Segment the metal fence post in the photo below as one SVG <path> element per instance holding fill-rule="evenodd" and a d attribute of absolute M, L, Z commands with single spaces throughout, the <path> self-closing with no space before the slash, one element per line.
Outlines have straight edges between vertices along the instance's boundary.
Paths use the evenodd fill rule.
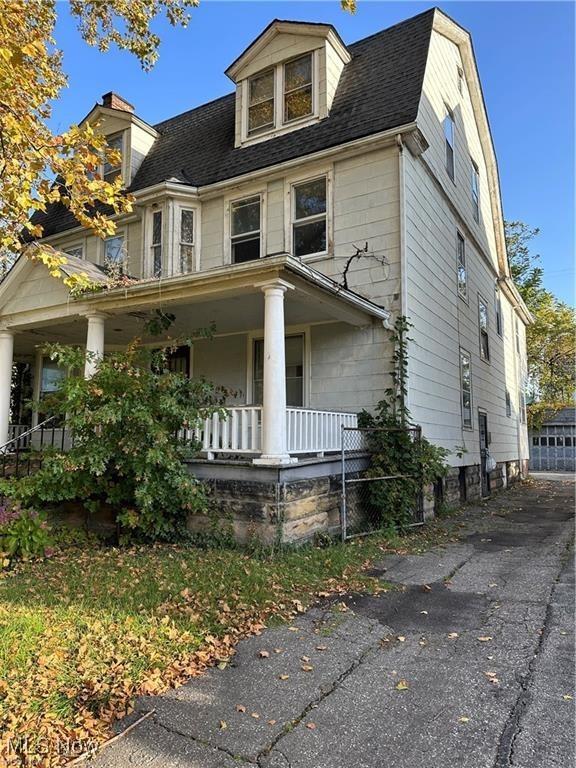
<path fill-rule="evenodd" d="M 344 425 L 341 425 L 341 482 L 342 486 L 341 493 L 341 538 L 344 543 L 347 535 L 346 504 L 346 478 L 345 455 L 345 429 Z"/>

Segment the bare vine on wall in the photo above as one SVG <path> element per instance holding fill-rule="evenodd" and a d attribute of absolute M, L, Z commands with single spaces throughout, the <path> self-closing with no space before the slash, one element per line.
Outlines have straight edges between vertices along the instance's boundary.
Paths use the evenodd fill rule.
<path fill-rule="evenodd" d="M 364 258 L 372 258 L 382 266 L 386 268 L 389 266 L 389 262 L 384 255 L 377 255 L 374 251 L 370 251 L 367 240 L 362 248 L 354 244 L 355 252 L 348 258 L 342 274 L 342 282 L 341 284 L 344 289 L 348 289 L 348 273 L 351 266 L 354 261 Z"/>

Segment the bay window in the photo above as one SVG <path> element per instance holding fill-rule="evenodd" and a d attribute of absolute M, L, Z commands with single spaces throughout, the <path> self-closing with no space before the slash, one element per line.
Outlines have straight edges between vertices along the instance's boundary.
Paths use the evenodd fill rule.
<path fill-rule="evenodd" d="M 293 254 L 298 257 L 314 254 L 326 253 L 327 249 L 327 180 L 325 176 L 293 185 Z"/>
<path fill-rule="evenodd" d="M 180 215 L 179 244 L 179 270 L 182 275 L 194 271 L 194 211 L 190 209 L 180 208 Z"/>
<path fill-rule="evenodd" d="M 162 226 L 163 218 L 161 210 L 152 211 L 151 232 L 151 253 L 152 273 L 154 277 L 158 278 L 162 277 Z"/>
<path fill-rule="evenodd" d="M 231 263 L 242 263 L 260 258 L 261 252 L 261 198 L 259 194 L 245 199 L 232 202 L 230 208 Z"/>

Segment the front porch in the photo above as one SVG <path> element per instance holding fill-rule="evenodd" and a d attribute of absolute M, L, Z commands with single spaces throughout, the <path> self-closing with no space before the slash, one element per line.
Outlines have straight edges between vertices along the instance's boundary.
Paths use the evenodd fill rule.
<path fill-rule="evenodd" d="M 24 264 L 13 283 L 13 294 L 6 294 L 6 280 L 0 289 L 0 446 L 41 421 L 46 414 L 32 412 L 26 422 L 13 423 L 9 418 L 13 363 L 17 361 L 30 367 L 30 394 L 37 403 L 56 386 L 60 374 L 41 352 L 42 343 L 57 342 L 84 346 L 89 353 L 84 374 L 91 377 L 102 354 L 122 348 L 138 335 L 146 344 L 157 345 L 192 334 L 193 330 L 214 325 L 213 338 L 196 340 L 187 351 L 175 356 L 176 369 L 194 376 L 202 376 L 229 389 L 225 418 L 215 416 L 193 431 L 205 460 L 242 460 L 265 466 L 290 465 L 305 457 L 322 456 L 340 451 L 341 426 L 356 426 L 358 411 L 375 403 L 385 388 L 383 362 L 372 352 L 386 343 L 388 312 L 287 255 L 160 281 L 143 281 L 123 290 L 113 289 L 71 301 L 61 283 L 38 273 L 44 268 L 38 264 Z M 153 336 L 142 327 L 159 306 L 176 317 L 172 327 L 160 336 Z M 29 289 L 41 282 L 43 291 L 40 296 Z M 27 438 L 33 446 L 40 438 L 33 433 Z"/>

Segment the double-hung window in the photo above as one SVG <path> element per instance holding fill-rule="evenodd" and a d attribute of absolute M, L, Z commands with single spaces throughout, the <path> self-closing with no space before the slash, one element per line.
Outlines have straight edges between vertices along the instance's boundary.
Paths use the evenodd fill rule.
<path fill-rule="evenodd" d="M 460 348 L 460 370 L 461 392 L 461 401 L 462 423 L 465 428 L 472 429 L 472 395 L 471 372 L 471 361 L 470 354 L 466 351 Z"/>
<path fill-rule="evenodd" d="M 505 403 L 506 417 L 510 417 L 512 413 L 511 402 L 511 397 L 510 393 L 508 389 L 506 389 L 505 392 Z"/>
<path fill-rule="evenodd" d="M 293 60 L 284 64 L 284 123 L 311 115 L 313 111 L 312 70 L 312 54 L 310 53 Z"/>
<path fill-rule="evenodd" d="M 125 263 L 125 254 L 124 235 L 115 235 L 104 240 L 104 262 L 107 267 L 118 267 L 123 268 Z"/>
<path fill-rule="evenodd" d="M 478 303 L 479 324 L 480 346 L 480 355 L 481 359 L 488 362 L 490 359 L 489 343 L 488 320 L 488 308 L 486 302 L 479 296 Z"/>
<path fill-rule="evenodd" d="M 113 165 L 107 160 L 104 162 L 103 173 L 104 180 L 110 182 L 114 180 L 121 172 L 122 159 L 120 157 L 120 163 Z M 123 147 L 123 134 L 120 133 L 107 138 L 107 143 L 109 148 L 115 150 L 120 153 L 122 153 Z"/>
<path fill-rule="evenodd" d="M 454 180 L 455 174 L 455 162 L 454 139 L 454 119 L 451 111 L 446 107 L 446 115 L 444 119 L 443 125 L 445 141 L 445 161 L 448 174 L 452 180 Z"/>
<path fill-rule="evenodd" d="M 474 161 L 472 161 L 471 182 L 471 195 L 473 212 L 474 220 L 479 223 L 480 215 L 479 180 L 479 171 L 478 167 Z"/>
<path fill-rule="evenodd" d="M 231 257 L 232 263 L 242 263 L 260 258 L 261 252 L 261 198 L 259 194 L 242 200 L 231 202 L 230 213 Z"/>
<path fill-rule="evenodd" d="M 495 290 L 495 313 L 496 331 L 499 336 L 503 338 L 504 332 L 504 319 L 503 315 L 502 308 L 501 296 L 499 290 Z"/>
<path fill-rule="evenodd" d="M 458 231 L 457 236 L 457 269 L 458 291 L 459 295 L 464 299 L 467 299 L 467 272 L 466 265 L 465 242 L 464 238 Z"/>
<path fill-rule="evenodd" d="M 154 277 L 158 278 L 162 276 L 162 228 L 163 218 L 161 210 L 156 210 L 152 212 L 151 231 L 151 252 L 152 272 Z"/>
<path fill-rule="evenodd" d="M 327 180 L 326 176 L 293 185 L 293 254 L 298 257 L 315 254 L 325 253 L 327 249 Z"/>
<path fill-rule="evenodd" d="M 179 270 L 182 275 L 194 271 L 194 211 L 190 209 L 180 208 L 180 215 L 179 244 Z"/>
<path fill-rule="evenodd" d="M 248 135 L 252 135 L 273 128 L 275 124 L 275 70 L 271 69 L 253 76 L 248 82 Z"/>
<path fill-rule="evenodd" d="M 81 259 L 83 258 L 83 247 L 84 246 L 80 245 L 69 247 L 64 249 L 64 252 L 68 255 Z"/>

